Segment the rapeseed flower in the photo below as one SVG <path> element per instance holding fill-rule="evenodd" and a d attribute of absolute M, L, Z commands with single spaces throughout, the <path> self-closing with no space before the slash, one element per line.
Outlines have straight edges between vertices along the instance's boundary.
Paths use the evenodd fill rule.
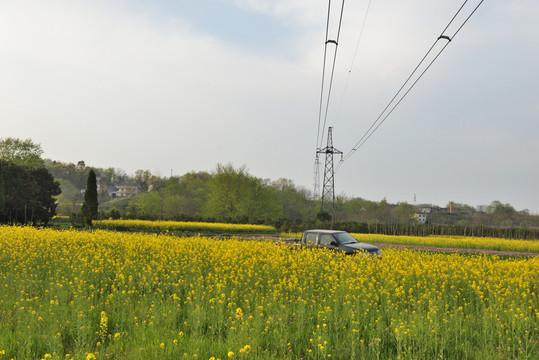
<path fill-rule="evenodd" d="M 139 358 L 147 358 L 169 342 L 174 345 L 161 354 L 206 358 L 218 354 L 236 358 L 255 357 L 259 351 L 272 358 L 318 357 L 338 354 L 343 358 L 375 358 L 383 353 L 408 358 L 506 358 L 522 352 L 519 358 L 532 358 L 529 345 L 538 342 L 539 314 L 539 258 L 503 258 L 496 256 L 431 253 L 386 249 L 383 261 L 328 252 L 274 246 L 273 242 L 213 238 L 202 236 L 181 237 L 134 233 L 62 231 L 0 226 L 0 309 L 9 309 L 11 316 L 0 316 L 0 328 L 17 328 L 13 340 L 23 344 L 13 358 L 23 358 L 32 351 L 27 339 L 37 337 L 55 339 L 49 353 L 66 354 L 63 344 L 79 340 L 100 342 L 99 353 L 128 358 L 127 350 Z M 71 358 L 96 359 L 94 353 L 76 352 L 70 347 Z"/>

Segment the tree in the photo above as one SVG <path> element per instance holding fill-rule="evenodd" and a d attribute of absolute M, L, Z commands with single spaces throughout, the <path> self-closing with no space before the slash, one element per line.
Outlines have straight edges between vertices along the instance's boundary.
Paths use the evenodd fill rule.
<path fill-rule="evenodd" d="M 211 177 L 207 172 L 199 172 L 197 173 L 188 173 L 180 177 L 172 177 L 166 180 L 164 188 L 162 192 L 163 198 L 163 204 L 165 217 L 170 219 L 181 220 L 187 218 L 202 217 L 202 209 L 206 201 L 208 190 L 207 183 Z"/>
<path fill-rule="evenodd" d="M 116 184 L 122 184 L 127 182 L 128 180 L 128 176 L 124 170 L 120 169 L 114 169 L 114 172 L 112 181 Z"/>
<path fill-rule="evenodd" d="M 105 185 L 109 186 L 113 186 L 115 183 L 115 169 L 111 167 L 110 167 L 102 171 L 101 178 L 102 180 Z"/>
<path fill-rule="evenodd" d="M 68 181 L 80 190 L 84 189 L 86 185 L 88 174 L 88 170 L 72 163 L 53 162 L 51 163 L 48 162 L 46 165 L 48 169 L 53 175 L 57 179 L 63 179 Z"/>
<path fill-rule="evenodd" d="M 274 219 L 281 217 L 282 211 L 282 207 L 279 202 L 279 196 L 277 191 L 269 184 L 269 180 L 264 180 L 253 177 L 249 174 L 245 166 L 235 169 L 231 163 L 224 165 L 218 164 L 216 169 L 208 183 L 209 192 L 206 207 L 206 215 L 222 221 L 230 221 L 243 223 L 248 222 L 254 222 L 259 223 Z"/>
<path fill-rule="evenodd" d="M 43 167 L 37 168 L 22 166 L 9 162 L 0 160 L 0 196 L 3 200 L 3 206 L 0 206 L 0 222 L 13 224 L 18 223 L 30 223 L 35 225 L 39 223 L 46 225 L 55 214 L 57 205 L 55 197 L 61 193 L 59 183 L 55 181 L 52 175 Z"/>
<path fill-rule="evenodd" d="M 517 211 L 509 204 L 503 204 L 499 201 L 495 200 L 487 207 L 487 212 L 492 214 L 503 215 L 510 215 L 515 213 Z"/>
<path fill-rule="evenodd" d="M 408 224 L 411 222 L 412 217 L 415 213 L 416 212 L 414 206 L 405 202 L 401 202 L 403 203 L 399 203 L 395 209 L 395 213 L 397 217 L 399 223 Z"/>
<path fill-rule="evenodd" d="M 5 206 L 4 185 L 3 172 L 3 168 L 4 167 L 0 166 L 0 213 L 4 212 Z"/>
<path fill-rule="evenodd" d="M 61 193 L 61 189 L 59 183 L 55 181 L 53 177 L 44 166 L 30 170 L 34 179 L 34 202 L 32 210 L 32 223 L 36 224 L 36 219 L 39 219 L 45 226 L 56 214 L 57 202 L 55 196 L 60 195 Z"/>
<path fill-rule="evenodd" d="M 84 202 L 81 209 L 81 214 L 85 222 L 88 226 L 92 226 L 92 220 L 97 219 L 98 211 L 98 205 L 97 182 L 96 175 L 93 169 L 90 169 L 87 180 L 87 184 L 86 189 L 84 193 Z"/>
<path fill-rule="evenodd" d="M 312 201 L 310 201 L 310 195 L 307 189 L 297 189 L 292 180 L 281 178 L 273 182 L 271 186 L 274 188 L 278 195 L 282 209 L 282 215 L 283 217 L 294 221 L 302 219 L 312 218 L 314 217 L 313 213 L 314 209 Z"/>
<path fill-rule="evenodd" d="M 269 185 L 270 181 L 252 177 L 248 177 L 245 185 L 244 196 L 239 205 L 239 215 L 241 216 L 240 220 L 244 222 L 255 223 L 260 223 L 271 222 L 281 217 L 282 211 L 282 207 L 279 201 L 279 196 L 276 190 Z"/>
<path fill-rule="evenodd" d="M 152 191 L 161 191 L 165 185 L 164 186 L 165 182 L 164 179 L 158 176 L 152 175 L 148 180 L 148 189 L 150 189 Z"/>
<path fill-rule="evenodd" d="M 140 194 L 134 197 L 129 201 L 128 210 L 129 215 L 139 219 L 156 220 L 160 218 L 162 206 L 162 199 L 160 195 L 157 191 L 153 191 Z"/>
<path fill-rule="evenodd" d="M 139 169 L 140 170 L 136 170 L 134 179 L 135 183 L 143 192 L 148 191 L 149 181 L 151 177 L 152 176 L 150 171 L 149 170 L 145 170 Z"/>
<path fill-rule="evenodd" d="M 394 207 L 390 204 L 389 204 L 385 198 L 379 203 L 378 208 L 378 220 L 383 222 L 387 224 L 389 224 L 393 223 L 394 217 Z"/>
<path fill-rule="evenodd" d="M 0 160 L 9 161 L 17 165 L 33 167 L 39 167 L 44 165 L 44 161 L 41 157 L 43 151 L 40 145 L 33 143 L 31 139 L 22 140 L 17 138 L 0 138 Z"/>
<path fill-rule="evenodd" d="M 326 211 L 320 210 L 317 214 L 316 219 L 322 221 L 327 222 L 332 220 L 332 216 Z"/>
<path fill-rule="evenodd" d="M 509 204 L 504 204 L 496 200 L 491 203 L 487 208 L 487 212 L 491 217 L 493 221 L 496 226 L 503 226 L 507 227 L 511 226 L 515 226 L 516 222 L 516 217 L 517 213 L 515 209 Z"/>
<path fill-rule="evenodd" d="M 61 188 L 61 194 L 57 198 L 58 204 L 57 211 L 59 215 L 71 216 L 72 214 L 77 212 L 77 203 L 80 207 L 80 204 L 82 197 L 80 190 L 75 187 L 70 181 L 61 178 L 57 178 Z"/>
<path fill-rule="evenodd" d="M 209 183 L 209 189 L 210 191 L 207 206 L 208 216 L 217 218 L 219 220 L 229 220 L 238 221 L 242 215 L 239 212 L 240 204 L 243 200 L 245 187 L 249 175 L 245 166 L 236 170 L 230 162 L 226 165 L 218 164 Z"/>

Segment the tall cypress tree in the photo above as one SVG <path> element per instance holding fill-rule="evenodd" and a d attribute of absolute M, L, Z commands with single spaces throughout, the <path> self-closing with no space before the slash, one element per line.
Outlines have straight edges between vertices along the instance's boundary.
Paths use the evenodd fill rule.
<path fill-rule="evenodd" d="M 96 175 L 92 168 L 90 169 L 87 180 L 87 184 L 86 189 L 84 195 L 84 202 L 81 209 L 81 212 L 85 222 L 88 226 L 92 226 L 92 220 L 97 219 L 98 211 L 98 205 L 97 184 Z"/>

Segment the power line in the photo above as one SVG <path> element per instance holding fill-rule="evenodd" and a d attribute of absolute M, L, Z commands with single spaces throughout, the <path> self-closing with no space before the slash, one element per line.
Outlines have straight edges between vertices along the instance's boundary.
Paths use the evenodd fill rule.
<path fill-rule="evenodd" d="M 345 0 L 342 0 L 336 38 L 331 40 L 329 37 L 329 32 L 331 20 L 331 0 L 328 0 L 328 9 L 326 23 L 326 30 L 324 46 L 324 53 L 322 75 L 321 85 L 317 135 L 316 146 L 316 156 L 314 166 L 314 198 L 318 198 L 319 188 L 319 168 L 320 164 L 318 151 L 322 148 L 322 139 L 324 135 L 324 130 L 326 125 L 329 105 L 333 83 L 333 81 L 337 56 L 337 52 L 341 29 L 344 10 Z M 323 111 L 324 103 L 324 98 L 326 75 L 328 52 L 328 44 L 334 45 L 333 60 L 327 95 L 327 100 L 325 106 L 325 111 Z M 324 112 L 323 124 L 322 123 L 322 115 Z M 322 138 L 320 135 L 322 128 Z"/>
<path fill-rule="evenodd" d="M 351 73 L 353 65 L 354 65 L 358 52 L 359 48 L 362 38 L 366 22 L 370 9 L 372 0 L 369 0 L 369 1 L 364 18 L 356 46 L 355 52 L 353 57 L 351 66 L 349 70 L 349 73 Z"/>
<path fill-rule="evenodd" d="M 344 88 L 342 93 L 340 102 L 337 110 L 336 119 L 338 119 L 340 114 L 340 110 L 341 110 L 345 95 L 347 91 L 350 78 L 356 60 L 363 34 L 366 23 L 367 18 L 370 10 L 372 0 L 369 0 L 365 14 L 360 31 L 360 33 L 357 41 L 355 50 L 349 70 L 347 76 Z"/>
<path fill-rule="evenodd" d="M 340 37 L 343 16 L 344 10 L 345 0 L 342 0 L 336 38 L 331 40 L 329 37 L 329 31 L 331 16 L 331 0 L 328 0 L 328 10 L 326 26 L 326 35 L 324 47 L 324 57 L 322 75 L 322 81 L 320 94 L 320 98 L 318 122 L 318 127 L 316 147 L 318 149 L 322 147 L 321 138 L 324 138 L 324 130 L 326 125 L 328 112 L 332 89 L 337 55 L 338 44 Z M 329 80 L 329 85 L 327 93 L 327 98 L 324 111 L 323 112 L 324 104 L 324 95 L 326 76 L 327 60 L 328 44 L 334 45 L 333 58 Z M 321 127 L 322 121 L 322 113 L 324 113 L 323 120 L 323 124 Z M 322 129 L 322 136 L 319 135 Z"/>
<path fill-rule="evenodd" d="M 344 7 L 344 0 L 343 0 L 341 10 L 336 41 L 328 41 L 335 43 L 335 49 L 334 54 L 331 74 L 330 79 L 330 83 L 327 96 L 327 100 L 325 109 L 324 122 L 322 129 L 322 137 L 323 137 L 326 124 L 327 120 L 329 105 L 334 77 L 336 61 L 337 56 L 338 44 L 340 38 L 340 34 L 342 22 Z"/>
<path fill-rule="evenodd" d="M 330 18 L 331 8 L 331 0 L 329 0 L 328 5 L 328 10 L 326 24 L 326 32 L 325 39 L 324 54 L 323 61 L 322 76 L 321 85 L 320 98 L 319 107 L 318 124 L 318 128 L 316 146 L 318 148 L 320 148 L 319 144 L 320 134 L 320 129 L 321 119 L 323 100 L 324 89 L 325 75 L 326 64 L 327 54 L 327 45 L 329 29 Z"/>
<path fill-rule="evenodd" d="M 482 0 L 479 3 L 453 34 L 451 37 L 444 34 L 456 18 L 468 1 L 466 0 L 462 5 L 442 32 L 410 75 L 381 113 L 351 150 L 346 155 L 341 162 L 348 159 L 352 155 L 367 141 L 403 100 L 412 89 L 431 66 L 435 62 L 451 41 L 460 31 L 484 1 Z M 393 106 L 389 112 L 385 114 L 411 79 L 440 40 L 448 40 L 442 48 L 430 62 L 408 89 Z"/>

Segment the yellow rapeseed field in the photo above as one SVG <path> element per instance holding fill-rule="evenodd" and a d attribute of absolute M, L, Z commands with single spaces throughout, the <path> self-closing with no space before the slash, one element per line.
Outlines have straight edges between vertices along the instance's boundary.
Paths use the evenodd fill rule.
<path fill-rule="evenodd" d="M 496 256 L 425 253 L 406 250 L 386 250 L 382 260 L 359 256 L 346 256 L 323 250 L 293 249 L 266 241 L 231 239 L 223 240 L 200 236 L 184 237 L 137 233 L 63 231 L 0 226 L 0 359 L 345 359 L 476 359 L 539 359 L 539 258 L 500 258 Z"/>
<path fill-rule="evenodd" d="M 165 231 L 176 232 L 191 232 L 214 233 L 218 232 L 231 233 L 276 233 L 275 227 L 267 225 L 235 224 L 219 223 L 195 222 L 167 221 L 128 220 L 103 220 L 97 221 L 95 225 L 103 228 L 112 230 L 123 229 L 138 231 L 167 232 Z"/>
<path fill-rule="evenodd" d="M 441 236 L 429 236 L 425 237 L 413 236 L 396 236 L 372 234 L 352 234 L 355 238 L 361 241 L 395 244 L 409 245 L 449 247 L 457 248 L 476 249 L 485 249 L 503 251 L 509 251 L 524 252 L 539 253 L 539 241 L 529 240 L 515 240 L 496 238 L 483 237 Z"/>

